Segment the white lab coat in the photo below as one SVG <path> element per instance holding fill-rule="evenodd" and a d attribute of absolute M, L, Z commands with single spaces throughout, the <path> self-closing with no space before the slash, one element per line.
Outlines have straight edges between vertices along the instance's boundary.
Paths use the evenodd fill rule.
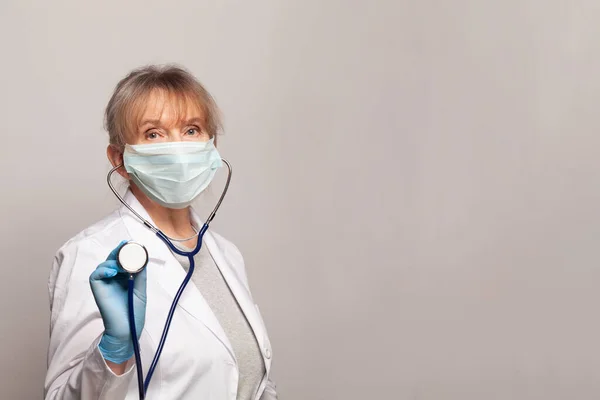
<path fill-rule="evenodd" d="M 130 361 L 125 374 L 117 376 L 108 368 L 97 346 L 104 327 L 89 285 L 89 277 L 92 272 L 122 240 L 134 240 L 145 245 L 149 253 L 149 262 L 147 268 L 147 307 L 145 325 L 140 338 L 140 348 L 145 376 L 156 350 L 172 300 L 185 275 L 184 270 L 164 243 L 146 227 L 126 208 L 122 206 L 110 215 L 72 238 L 57 252 L 49 279 L 49 291 L 51 308 L 50 339 L 48 358 L 48 369 L 45 384 L 45 399 L 67 400 L 126 399 L 138 399 L 135 364 Z M 235 400 L 238 383 L 238 370 L 231 344 L 215 316 L 195 285 L 188 285 L 179 302 L 163 352 L 147 392 L 146 399 L 175 400 L 195 399 L 210 400 Z M 204 237 L 204 242 L 239 304 L 256 336 L 264 361 L 266 371 L 254 400 L 277 400 L 274 384 L 269 380 L 272 352 L 264 323 L 250 293 L 242 256 L 236 247 L 224 238 L 209 230 Z M 148 214 L 129 190 L 124 199 L 146 219 L 152 222 Z M 192 210 L 193 219 L 198 226 L 203 225 Z"/>

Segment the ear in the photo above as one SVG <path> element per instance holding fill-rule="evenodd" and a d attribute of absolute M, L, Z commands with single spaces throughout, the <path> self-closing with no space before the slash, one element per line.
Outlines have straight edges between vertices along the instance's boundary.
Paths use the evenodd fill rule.
<path fill-rule="evenodd" d="M 116 145 L 110 144 L 107 147 L 107 156 L 110 162 L 113 167 L 122 166 L 117 171 L 121 176 L 127 180 L 129 180 L 129 176 L 124 167 L 123 166 L 123 153 Z"/>

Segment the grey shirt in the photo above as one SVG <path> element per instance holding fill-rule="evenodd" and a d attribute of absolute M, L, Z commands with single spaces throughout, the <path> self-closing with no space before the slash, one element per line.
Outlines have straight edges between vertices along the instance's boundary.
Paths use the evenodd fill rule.
<path fill-rule="evenodd" d="M 204 245 L 194 258 L 195 266 L 191 281 L 199 290 L 212 310 L 227 336 L 232 346 L 237 362 L 239 373 L 237 400 L 252 400 L 266 371 L 262 356 L 255 336 L 245 316 L 212 257 Z M 187 273 L 189 269 L 189 261 L 187 257 L 173 253 Z M 184 251 L 192 250 L 178 245 Z"/>

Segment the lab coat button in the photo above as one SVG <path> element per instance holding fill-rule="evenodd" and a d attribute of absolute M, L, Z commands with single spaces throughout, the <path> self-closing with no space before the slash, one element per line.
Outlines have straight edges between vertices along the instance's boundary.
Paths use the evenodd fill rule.
<path fill-rule="evenodd" d="M 271 351 L 269 347 L 266 348 L 264 353 L 266 358 L 269 359 L 271 358 Z"/>

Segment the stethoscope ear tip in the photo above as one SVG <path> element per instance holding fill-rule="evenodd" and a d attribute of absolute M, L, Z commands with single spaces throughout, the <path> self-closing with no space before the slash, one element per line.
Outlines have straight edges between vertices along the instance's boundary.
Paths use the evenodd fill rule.
<path fill-rule="evenodd" d="M 134 241 L 129 241 L 119 248 L 117 255 L 117 264 L 127 272 L 131 274 L 136 274 L 143 270 L 146 266 L 148 262 L 148 252 L 144 245 Z"/>

